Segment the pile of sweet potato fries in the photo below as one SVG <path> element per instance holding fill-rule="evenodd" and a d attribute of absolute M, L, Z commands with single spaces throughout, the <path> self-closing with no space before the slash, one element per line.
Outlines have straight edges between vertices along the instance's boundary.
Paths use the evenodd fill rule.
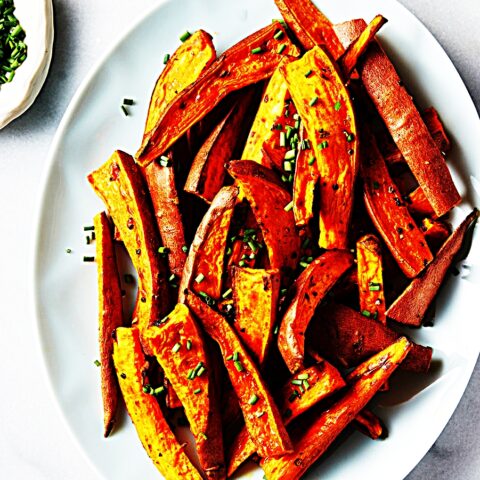
<path fill-rule="evenodd" d="M 375 439 L 386 436 L 385 426 L 367 407 L 374 395 L 389 388 L 387 380 L 397 367 L 423 375 L 429 369 L 433 349 L 419 345 L 394 331 L 394 323 L 420 327 L 478 212 L 476 208 L 454 232 L 445 217 L 461 200 L 445 161 L 451 143 L 434 108 L 420 112 L 375 36 L 387 19 L 379 15 L 368 25 L 361 19 L 334 25 L 308 0 L 275 0 L 283 18 L 248 36 L 217 57 L 211 36 L 203 30 L 182 36 L 183 43 L 169 59 L 154 88 L 142 142 L 135 158 L 119 150 L 87 177 L 108 211 L 94 217 L 99 291 L 99 337 L 105 436 L 111 434 L 121 394 L 144 448 L 165 479 L 225 479 L 250 457 L 259 462 L 268 479 L 296 479 L 301 477 L 349 424 Z M 122 278 L 117 269 L 115 244 L 124 246 L 138 275 L 138 293 L 133 315 L 127 319 L 122 306 Z M 193 461 L 175 435 L 170 413 L 183 407 L 199 458 Z"/>

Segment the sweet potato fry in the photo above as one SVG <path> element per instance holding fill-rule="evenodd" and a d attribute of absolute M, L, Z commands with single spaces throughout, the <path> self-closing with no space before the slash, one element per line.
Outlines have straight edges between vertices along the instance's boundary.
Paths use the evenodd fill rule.
<path fill-rule="evenodd" d="M 369 215 L 404 274 L 411 278 L 419 274 L 433 258 L 423 234 L 414 222 L 402 200 L 397 188 L 394 184 L 387 169 L 385 162 L 380 153 L 373 137 L 366 136 L 362 141 L 362 160 L 361 171 L 364 187 L 364 200 Z"/>
<path fill-rule="evenodd" d="M 186 299 L 191 310 L 200 321 L 204 329 L 210 337 L 218 343 L 230 379 L 239 401 L 243 414 L 246 426 L 260 455 L 265 456 L 269 455 L 276 456 L 284 454 L 292 450 L 292 446 L 279 412 L 257 368 L 233 329 L 223 317 L 204 303 L 194 293 L 189 292 Z"/>
<path fill-rule="evenodd" d="M 365 321 L 365 317 L 351 308 L 338 304 L 331 304 L 320 308 L 316 321 L 312 323 L 308 338 L 311 339 L 312 349 L 318 351 L 320 355 L 335 364 L 345 367 L 353 367 L 372 355 L 377 353 L 399 338 L 399 334 L 378 322 Z M 426 347 L 412 343 L 412 348 L 406 360 L 402 365 L 402 369 L 423 373 L 427 372 L 430 366 L 432 351 L 431 347 Z"/>
<path fill-rule="evenodd" d="M 319 414 L 315 420 L 309 423 L 296 442 L 294 451 L 280 458 L 264 458 L 261 463 L 266 475 L 267 479 L 295 480 L 300 478 L 307 469 L 323 454 L 335 439 L 343 430 L 368 403 L 378 391 L 381 386 L 404 360 L 411 347 L 410 342 L 404 337 L 402 337 L 368 362 L 375 362 L 379 356 L 384 357 L 383 366 L 364 376 L 354 383 L 343 397 L 327 410 Z"/>
<path fill-rule="evenodd" d="M 98 277 L 99 342 L 101 375 L 101 385 L 104 415 L 104 436 L 108 437 L 114 426 L 118 403 L 119 390 L 112 359 L 113 347 L 112 333 L 123 324 L 122 297 L 116 260 L 112 228 L 106 215 L 103 211 L 94 217 L 94 224 L 96 239 L 96 258 Z"/>
<path fill-rule="evenodd" d="M 147 115 L 145 128 L 144 139 L 149 135 L 166 108 L 170 101 L 200 76 L 203 71 L 216 60 L 216 52 L 213 44 L 211 35 L 202 30 L 198 30 L 191 35 L 187 40 L 180 45 L 168 61 L 157 81 L 152 95 Z"/>
<path fill-rule="evenodd" d="M 420 217 L 427 216 L 433 219 L 437 218 L 437 216 L 433 210 L 433 209 L 420 186 L 415 189 L 408 196 L 407 201 L 407 205 L 410 212 L 414 215 Z"/>
<path fill-rule="evenodd" d="M 360 303 L 360 311 L 367 312 L 375 319 L 386 325 L 385 309 L 386 311 L 383 281 L 383 272 L 381 248 L 379 240 L 374 235 L 370 234 L 364 236 L 356 242 L 358 280 Z"/>
<path fill-rule="evenodd" d="M 380 418 L 368 409 L 364 408 L 355 418 L 354 425 L 360 432 L 374 440 L 386 438 L 388 434 L 387 430 Z M 387 385 L 386 381 L 383 385 Z"/>
<path fill-rule="evenodd" d="M 193 125 L 200 120 L 217 105 L 230 93 L 268 78 L 281 61 L 283 55 L 298 56 L 298 50 L 289 39 L 280 23 L 276 22 L 247 37 L 220 56 L 203 74 L 197 81 L 183 90 L 168 106 L 159 119 L 151 132 L 143 142 L 137 154 L 137 161 L 144 167 L 164 152 Z M 280 38 L 273 38 L 279 30 L 285 33 Z"/>
<path fill-rule="evenodd" d="M 426 126 L 439 149 L 444 157 L 451 149 L 451 142 L 447 134 L 444 126 L 437 111 L 434 107 L 430 107 L 425 109 L 422 113 L 422 117 L 424 121 Z"/>
<path fill-rule="evenodd" d="M 406 289 L 394 302 L 389 308 L 386 313 L 388 318 L 404 324 L 420 327 L 429 305 L 435 297 L 450 267 L 461 247 L 469 227 L 475 223 L 479 215 L 479 211 L 475 208 L 450 236 L 443 245 L 432 262 L 422 274 L 411 282 Z"/>
<path fill-rule="evenodd" d="M 174 435 L 164 417 L 156 397 L 145 392 L 144 388 L 149 379 L 145 375 L 148 367 L 148 363 L 143 353 L 137 328 L 122 328 L 116 329 L 116 338 L 114 345 L 113 359 L 125 405 L 135 427 L 142 444 L 156 467 L 167 480 L 175 480 L 179 477 L 194 480 L 203 480 L 201 476 L 192 464 Z"/>
<path fill-rule="evenodd" d="M 181 278 L 186 258 L 186 254 L 182 248 L 186 245 L 184 226 L 182 215 L 179 206 L 180 202 L 176 185 L 176 175 L 173 164 L 172 151 L 163 158 L 168 160 L 161 163 L 154 161 L 143 170 L 144 174 L 149 190 L 159 231 L 168 263 L 170 271 L 177 279 Z"/>
<path fill-rule="evenodd" d="M 294 60 L 290 57 L 284 57 L 275 70 L 272 75 L 263 94 L 263 97 L 254 120 L 245 145 L 241 158 L 245 160 L 252 160 L 265 166 L 270 167 L 264 161 L 264 156 L 262 152 L 263 143 L 267 143 L 270 146 L 278 146 L 278 130 L 273 126 L 280 125 L 284 129 L 286 120 L 284 112 L 287 107 L 285 102 L 290 96 L 283 76 L 279 67 Z M 277 166 L 282 168 L 282 162 L 280 161 Z"/>
<path fill-rule="evenodd" d="M 239 186 L 241 194 L 245 196 L 251 207 L 262 231 L 263 237 L 268 253 L 270 268 L 280 270 L 282 274 L 294 270 L 298 262 L 298 253 L 300 246 L 300 240 L 297 234 L 291 205 L 291 197 L 272 171 L 252 161 L 244 160 L 229 162 L 227 170 Z"/>
<path fill-rule="evenodd" d="M 272 270 L 232 267 L 232 278 L 233 296 L 235 308 L 235 321 L 233 325 L 238 335 L 252 355 L 257 364 L 261 366 L 264 361 L 271 342 L 277 314 L 280 285 L 280 271 Z"/>
<path fill-rule="evenodd" d="M 332 23 L 328 19 L 310 0 L 275 0 L 275 3 L 286 23 L 295 34 L 305 50 L 309 50 L 318 45 L 325 45 L 330 54 L 335 58 L 340 57 L 344 50 L 333 29 Z"/>
<path fill-rule="evenodd" d="M 344 80 L 348 80 L 352 72 L 355 68 L 360 58 L 365 52 L 370 44 L 373 40 L 380 29 L 388 20 L 380 15 L 376 15 L 372 21 L 367 26 L 355 41 L 352 41 L 338 61 Z"/>
<path fill-rule="evenodd" d="M 304 352 L 305 334 L 310 321 L 317 307 L 331 288 L 353 263 L 353 257 L 349 252 L 339 251 L 327 251 L 311 263 L 298 278 L 292 287 L 294 295 L 282 319 L 277 342 L 279 350 L 289 370 L 294 373 L 304 368 Z"/>
<path fill-rule="evenodd" d="M 158 253 L 160 242 L 143 178 L 139 168 L 135 163 L 132 157 L 122 151 L 116 151 L 100 168 L 88 175 L 88 179 L 96 193 L 103 201 L 114 223 L 118 230 L 134 266 L 137 271 L 139 280 L 138 298 L 133 321 L 141 330 L 166 314 L 169 307 L 168 291 L 166 281 L 166 269 Z"/>
<path fill-rule="evenodd" d="M 278 396 L 280 409 L 286 425 L 321 401 L 328 397 L 346 385 L 338 370 L 324 361 L 295 374 L 283 388 Z M 229 477 L 247 460 L 256 452 L 256 447 L 245 426 L 236 437 L 227 456 L 228 460 L 228 464 L 227 477 Z"/>
<path fill-rule="evenodd" d="M 142 335 L 142 343 L 147 344 L 149 350 L 156 358 L 179 398 L 183 406 L 194 437 L 201 466 L 208 478 L 217 479 L 225 479 L 225 467 L 223 449 L 221 419 L 210 359 L 205 346 L 201 331 L 185 305 L 177 304 L 173 311 L 160 323 L 145 330 Z"/>
<path fill-rule="evenodd" d="M 315 47 L 298 60 L 286 65 L 281 68 L 296 107 L 303 121 L 315 154 L 320 177 L 320 210 L 319 214 L 320 226 L 319 247 L 329 249 L 347 249 L 347 239 L 353 202 L 353 190 L 358 167 L 357 148 L 357 128 L 352 104 L 337 67 L 320 47 Z"/>
<path fill-rule="evenodd" d="M 451 226 L 445 222 L 440 220 L 432 220 L 429 218 L 423 218 L 421 228 L 424 232 L 424 234 L 430 249 L 435 253 L 437 252 L 451 233 Z"/>
<path fill-rule="evenodd" d="M 449 211 L 460 202 L 461 198 L 456 188 L 444 159 L 428 130 L 412 99 L 398 75 L 393 65 L 378 42 L 372 42 L 364 56 L 359 67 L 361 78 L 365 88 L 386 125 L 392 137 L 437 215 L 441 216 Z M 356 20 L 333 27 L 345 48 L 367 27 L 363 20 Z"/>
<path fill-rule="evenodd" d="M 185 291 L 190 288 L 197 292 L 216 300 L 220 298 L 222 285 L 225 253 L 229 228 L 238 194 L 238 187 L 223 187 L 216 196 L 198 228 L 194 239 L 190 248 L 179 289 L 179 302 L 184 303 Z"/>
<path fill-rule="evenodd" d="M 250 88 L 241 95 L 226 115 L 209 136 L 198 152 L 194 159 L 185 185 L 184 190 L 198 196 L 210 204 L 223 185 L 226 174 L 224 165 L 232 159 L 236 148 L 244 137 L 241 133 L 247 114 L 252 107 L 256 97 L 254 88 Z"/>

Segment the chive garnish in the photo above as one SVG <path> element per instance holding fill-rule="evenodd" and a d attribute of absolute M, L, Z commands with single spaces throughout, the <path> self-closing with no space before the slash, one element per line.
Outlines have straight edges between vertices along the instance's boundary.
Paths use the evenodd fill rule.
<path fill-rule="evenodd" d="M 177 342 L 173 347 L 172 350 L 173 353 L 177 353 L 180 349 L 181 348 L 181 344 Z"/>
<path fill-rule="evenodd" d="M 234 352 L 233 356 L 232 357 L 234 361 L 238 361 L 239 357 L 239 353 L 238 352 Z"/>
<path fill-rule="evenodd" d="M 284 211 L 288 212 L 292 210 L 293 206 L 293 201 L 289 202 L 284 208 Z"/>
<path fill-rule="evenodd" d="M 258 54 L 262 52 L 262 48 L 261 47 L 257 47 L 251 50 L 252 55 L 253 54 Z"/>
<path fill-rule="evenodd" d="M 189 338 L 186 343 L 186 348 L 188 351 L 191 350 L 192 344 L 191 340 Z"/>
<path fill-rule="evenodd" d="M 191 369 L 188 373 L 187 375 L 187 379 L 192 380 L 195 378 L 196 374 L 195 369 Z"/>
<path fill-rule="evenodd" d="M 296 377 L 300 380 L 307 380 L 309 378 L 309 374 L 307 373 L 302 373 L 304 374 L 300 374 Z"/>
<path fill-rule="evenodd" d="M 160 387 L 154 389 L 153 392 L 154 395 L 157 395 L 164 392 L 165 391 L 165 387 L 164 386 L 160 386 Z"/>
<path fill-rule="evenodd" d="M 188 252 L 188 248 L 185 244 L 183 247 L 182 245 L 182 250 L 184 253 Z"/>
<path fill-rule="evenodd" d="M 318 99 L 318 97 L 316 96 L 312 98 L 309 103 L 309 106 L 313 106 L 317 103 Z"/>
<path fill-rule="evenodd" d="M 313 165 L 315 162 L 315 158 L 313 155 L 308 161 L 308 165 Z"/>
<path fill-rule="evenodd" d="M 163 254 L 161 255 L 165 255 L 169 253 L 170 253 L 170 252 L 169 248 L 162 246 L 161 245 L 158 249 L 158 253 Z"/>
<path fill-rule="evenodd" d="M 246 264 L 247 263 L 243 260 L 240 260 L 238 264 L 240 267 L 244 267 Z"/>
<path fill-rule="evenodd" d="M 196 284 L 197 283 L 201 283 L 205 278 L 205 277 L 201 272 L 200 275 L 199 273 L 195 279 Z"/>
<path fill-rule="evenodd" d="M 253 406 L 254 405 L 258 402 L 259 399 L 257 395 L 256 394 L 252 394 L 248 401 L 249 404 Z"/>
<path fill-rule="evenodd" d="M 265 413 L 264 411 L 259 411 L 261 412 L 256 412 L 255 415 L 257 418 L 261 418 Z"/>
<path fill-rule="evenodd" d="M 284 159 L 286 160 L 290 160 L 295 159 L 296 155 L 296 151 L 295 149 L 291 149 L 285 153 Z"/>
<path fill-rule="evenodd" d="M 291 384 L 298 386 L 302 385 L 302 380 L 296 379 L 295 379 L 291 381 Z"/>
<path fill-rule="evenodd" d="M 276 335 L 278 334 L 279 330 L 279 325 L 277 324 L 274 329 L 273 334 Z"/>
<path fill-rule="evenodd" d="M 309 384 L 308 380 L 304 380 L 303 382 L 303 386 L 305 389 L 306 390 L 310 388 L 310 384 Z"/>
<path fill-rule="evenodd" d="M 67 254 L 68 254 L 72 253 L 72 249 L 70 248 L 66 248 L 66 250 L 65 250 Z"/>
<path fill-rule="evenodd" d="M 132 106 L 134 103 L 133 99 L 128 98 L 124 98 L 123 100 L 123 104 L 128 106 Z"/>
<path fill-rule="evenodd" d="M 163 64 L 166 65 L 168 62 L 170 58 L 170 54 L 166 53 L 164 56 L 163 60 Z"/>
<path fill-rule="evenodd" d="M 274 38 L 274 39 L 278 39 L 277 40 L 283 37 L 283 31 L 281 30 L 279 30 L 275 33 Z"/>
<path fill-rule="evenodd" d="M 234 354 L 230 355 L 227 357 L 226 358 L 227 361 L 229 361 L 233 360 L 233 355 Z"/>
<path fill-rule="evenodd" d="M 334 109 L 337 111 L 339 111 L 341 107 L 341 102 L 339 101 L 337 101 L 334 106 Z"/>
<path fill-rule="evenodd" d="M 288 161 L 284 161 L 283 167 L 285 171 L 290 172 L 292 171 L 292 164 Z"/>
<path fill-rule="evenodd" d="M 95 261 L 95 257 L 91 256 L 84 256 L 83 259 L 84 262 L 93 262 Z"/>
<path fill-rule="evenodd" d="M 240 361 L 235 361 L 234 364 L 235 368 L 240 372 L 243 371 L 243 366 Z"/>
<path fill-rule="evenodd" d="M 286 44 L 281 44 L 283 45 L 280 45 L 277 51 L 278 54 L 282 54 L 286 47 Z"/>
<path fill-rule="evenodd" d="M 122 105 L 121 108 L 125 116 L 129 116 L 129 114 L 128 109 L 124 106 L 126 105 Z"/>
<path fill-rule="evenodd" d="M 94 231 L 94 226 L 84 226 L 83 229 L 85 231 Z"/>
<path fill-rule="evenodd" d="M 354 136 L 353 133 L 350 133 L 346 136 L 347 142 L 352 142 L 354 140 Z"/>
<path fill-rule="evenodd" d="M 201 366 L 197 371 L 196 376 L 199 377 L 203 375 L 203 374 L 206 370 L 204 366 Z"/>
<path fill-rule="evenodd" d="M 368 318 L 372 317 L 371 316 L 371 314 L 368 310 L 364 310 L 360 313 L 362 313 L 362 315 Z"/>
<path fill-rule="evenodd" d="M 100 361 L 97 359 L 94 361 L 95 366 L 100 367 L 101 365 Z"/>
<path fill-rule="evenodd" d="M 232 289 L 230 287 L 229 289 L 225 291 L 222 295 L 223 300 L 224 299 L 228 298 L 231 294 L 232 293 Z"/>
<path fill-rule="evenodd" d="M 197 395 L 197 394 L 201 393 L 202 390 L 200 389 L 202 388 L 198 388 L 194 390 L 193 393 Z"/>
<path fill-rule="evenodd" d="M 380 291 L 380 286 L 378 285 L 370 285 L 369 287 L 369 291 Z"/>
<path fill-rule="evenodd" d="M 189 37 L 190 39 L 191 33 L 189 31 L 185 31 L 179 38 L 181 42 L 185 42 Z"/>
<path fill-rule="evenodd" d="M 321 142 L 319 146 L 321 150 L 326 149 L 324 148 L 328 148 L 329 144 L 328 141 L 324 140 L 326 141 Z"/>
<path fill-rule="evenodd" d="M 203 440 L 207 440 L 208 439 L 207 435 L 203 432 L 200 432 L 200 435 L 205 439 Z"/>
<path fill-rule="evenodd" d="M 307 78 L 312 74 L 312 70 L 310 69 L 305 73 L 305 77 L 307 77 Z"/>
<path fill-rule="evenodd" d="M 285 132 L 280 132 L 280 139 L 279 143 L 280 147 L 285 147 L 286 145 L 286 137 Z"/>

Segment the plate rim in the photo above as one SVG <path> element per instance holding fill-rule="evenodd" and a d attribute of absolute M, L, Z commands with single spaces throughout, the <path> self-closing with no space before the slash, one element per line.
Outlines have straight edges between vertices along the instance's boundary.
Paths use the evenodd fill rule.
<path fill-rule="evenodd" d="M 50 394 L 53 400 L 60 418 L 74 444 L 92 470 L 99 479 L 106 479 L 87 452 L 68 418 L 67 413 L 61 405 L 58 390 L 55 386 L 47 357 L 45 326 L 41 316 L 39 292 L 40 281 L 39 268 L 40 263 L 39 248 L 41 244 L 42 230 L 48 191 L 47 187 L 58 158 L 59 147 L 70 123 L 86 92 L 96 76 L 119 45 L 145 21 L 159 9 L 175 0 L 157 0 L 126 28 L 115 36 L 106 50 L 96 61 L 84 77 L 76 89 L 57 127 L 48 151 L 41 175 L 39 191 L 33 216 L 34 220 L 33 240 L 29 252 L 29 273 L 28 277 L 29 301 L 30 310 L 35 320 L 36 347 L 41 359 L 41 368 Z M 409 461 L 405 462 L 403 468 L 399 468 L 404 478 L 412 472 L 430 450 L 441 434 L 451 419 L 464 395 L 472 376 L 476 364 L 480 355 L 480 344 L 477 353 L 470 365 L 466 364 L 458 397 L 451 403 L 446 420 L 435 424 L 431 441 L 427 440 L 428 447 L 425 452 L 411 456 Z M 417 16 L 398 0 L 382 0 L 383 2 L 393 4 L 413 21 L 417 23 L 419 27 L 436 45 L 456 76 L 473 109 L 478 128 L 480 131 L 480 113 L 477 109 L 470 93 L 460 73 L 442 45 L 435 36 Z"/>

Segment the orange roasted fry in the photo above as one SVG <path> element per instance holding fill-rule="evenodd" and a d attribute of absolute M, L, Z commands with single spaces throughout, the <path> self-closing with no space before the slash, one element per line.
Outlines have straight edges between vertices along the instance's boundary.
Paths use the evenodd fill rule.
<path fill-rule="evenodd" d="M 204 117 L 230 93 L 268 78 L 279 64 L 284 55 L 298 56 L 298 50 L 289 39 L 280 23 L 276 22 L 245 38 L 225 52 L 208 68 L 198 80 L 189 86 L 170 103 L 157 122 L 155 127 L 143 142 L 137 154 L 137 160 L 142 166 L 146 166 L 162 154 L 182 136 L 191 127 Z M 284 32 L 280 39 L 276 33 L 280 31 Z"/>
<path fill-rule="evenodd" d="M 376 41 L 371 43 L 361 62 L 359 68 L 361 79 L 366 91 L 373 102 L 389 131 L 392 137 L 437 215 L 441 216 L 449 211 L 460 202 L 461 198 L 454 184 L 450 173 L 443 156 L 429 132 L 427 127 L 415 105 L 413 100 L 397 73 L 395 68 L 379 43 Z M 357 20 L 335 26 L 335 31 L 346 48 L 367 27 L 363 20 Z"/>
<path fill-rule="evenodd" d="M 259 454 L 263 456 L 271 455 L 276 456 L 282 455 L 292 450 L 291 442 L 282 420 L 280 413 L 256 366 L 232 327 L 227 322 L 223 317 L 204 303 L 194 293 L 189 292 L 186 299 L 191 310 L 199 320 L 207 334 L 219 345 L 228 375 L 238 398 L 243 414 L 246 426 Z"/>
<path fill-rule="evenodd" d="M 373 40 L 380 29 L 388 20 L 384 17 L 380 15 L 376 15 L 355 41 L 350 44 L 342 56 L 338 60 L 344 80 L 348 80 L 351 74 L 355 68 L 359 59 L 365 52 L 370 44 Z"/>
<path fill-rule="evenodd" d="M 331 366 L 328 362 L 322 361 L 322 362 L 306 369 L 293 376 L 283 388 L 278 396 L 279 400 L 279 407 L 286 425 L 321 401 L 328 397 L 346 385 L 338 370 Z M 247 460 L 256 452 L 256 447 L 245 426 L 236 437 L 227 456 L 228 460 L 227 476 L 229 477 Z"/>
<path fill-rule="evenodd" d="M 374 235 L 370 234 L 362 237 L 356 243 L 358 282 L 360 302 L 360 310 L 366 315 L 368 314 L 385 325 L 386 321 L 385 311 L 386 309 L 385 303 L 381 246 L 379 241 Z"/>
<path fill-rule="evenodd" d="M 185 305 L 177 304 L 174 310 L 158 324 L 150 327 L 143 332 L 142 343 L 147 344 L 149 350 L 156 358 L 183 406 L 194 437 L 201 466 L 208 478 L 215 479 L 225 479 L 225 468 L 222 437 L 221 419 L 210 359 L 201 331 Z"/>
<path fill-rule="evenodd" d="M 451 149 L 451 142 L 448 136 L 444 126 L 437 111 L 434 107 L 430 107 L 425 109 L 422 113 L 422 117 L 432 137 L 443 155 L 446 155 Z"/>
<path fill-rule="evenodd" d="M 408 195 L 407 202 L 407 206 L 412 215 L 420 217 L 427 216 L 433 219 L 437 218 L 437 217 L 432 207 L 426 197 L 420 186 L 415 189 Z"/>
<path fill-rule="evenodd" d="M 237 146 L 244 136 L 241 134 L 247 113 L 252 107 L 256 96 L 254 88 L 250 88 L 240 96 L 233 106 L 209 136 L 195 157 L 191 166 L 184 190 L 198 196 L 209 204 L 224 184 L 226 173 L 224 165 L 233 158 L 233 154 Z"/>
<path fill-rule="evenodd" d="M 267 479 L 298 480 L 312 464 L 321 456 L 344 429 L 370 401 L 380 388 L 406 357 L 411 347 L 410 343 L 405 337 L 401 337 L 394 343 L 368 361 L 366 363 L 376 363 L 379 357 L 383 358 L 382 366 L 359 378 L 340 399 L 328 409 L 321 413 L 302 430 L 301 434 L 295 444 L 295 451 L 279 458 L 264 458 L 261 463 Z"/>
<path fill-rule="evenodd" d="M 330 54 L 335 58 L 341 57 L 344 50 L 333 29 L 332 23 L 328 19 L 310 0 L 274 0 L 286 23 L 295 34 L 305 50 L 309 50 L 318 45 L 325 45 Z"/>
<path fill-rule="evenodd" d="M 88 175 L 88 179 L 96 193 L 103 201 L 114 223 L 118 230 L 138 275 L 138 298 L 133 321 L 141 330 L 165 315 L 169 307 L 168 292 L 166 278 L 166 268 L 159 255 L 160 240 L 141 172 L 131 156 L 121 151 L 116 151 L 100 168 Z"/>
<path fill-rule="evenodd" d="M 293 297 L 282 319 L 279 331 L 277 344 L 280 352 L 289 370 L 294 373 L 304 368 L 304 354 L 305 334 L 308 326 L 317 307 L 328 292 L 353 263 L 353 256 L 347 251 L 327 251 L 308 265 L 293 285 Z"/>
<path fill-rule="evenodd" d="M 161 474 L 168 480 L 175 480 L 179 478 L 191 480 L 202 480 L 202 476 L 195 468 L 184 451 L 184 447 L 180 445 L 164 417 L 156 397 L 145 391 L 148 380 L 146 375 L 148 364 L 141 347 L 138 328 L 121 328 L 116 329 L 113 358 L 121 391 L 125 402 L 126 408 L 136 429 L 139 438 L 152 461 Z"/>
<path fill-rule="evenodd" d="M 238 194 L 238 188 L 234 186 L 222 188 L 216 196 L 198 228 L 187 258 L 179 289 L 179 303 L 184 303 L 185 291 L 190 288 L 197 292 L 216 300 L 220 298 L 223 279 L 223 271 L 228 232 Z"/>
<path fill-rule="evenodd" d="M 153 91 L 147 115 L 145 128 L 144 139 L 149 135 L 171 100 L 175 97 L 189 85 L 199 77 L 204 70 L 216 60 L 216 52 L 213 44 L 211 35 L 203 30 L 199 30 L 194 33 L 178 47 L 167 63 L 157 81 Z"/>
<path fill-rule="evenodd" d="M 312 323 L 309 338 L 313 350 L 318 352 L 321 356 L 336 365 L 349 368 L 357 365 L 369 357 L 377 353 L 399 338 L 399 334 L 379 322 L 367 321 L 363 315 L 347 306 L 333 303 L 320 307 L 316 321 Z M 415 372 L 425 373 L 429 370 L 432 356 L 432 348 L 412 343 L 412 348 L 407 358 L 403 364 L 402 369 Z"/>
<path fill-rule="evenodd" d="M 280 287 L 280 271 L 272 270 L 232 267 L 232 281 L 233 297 L 235 308 L 235 321 L 233 325 L 238 335 L 249 350 L 257 364 L 261 366 L 264 362 L 272 339 L 278 308 L 278 303 Z"/>
<path fill-rule="evenodd" d="M 422 232 L 416 225 L 402 199 L 401 195 L 391 178 L 383 158 L 380 153 L 373 137 L 366 136 L 362 141 L 362 159 L 361 172 L 363 179 L 365 204 L 369 215 L 373 222 L 404 274 L 411 278 L 419 274 L 432 259 L 433 257 Z"/>
<path fill-rule="evenodd" d="M 99 336 L 100 363 L 101 371 L 101 385 L 104 415 L 104 436 L 107 437 L 111 432 L 115 423 L 119 394 L 118 385 L 112 359 L 113 347 L 112 333 L 123 324 L 122 297 L 119 276 L 117 266 L 113 236 L 113 230 L 106 214 L 102 212 L 94 216 L 94 225 L 96 240 L 96 258 L 98 277 L 98 302 L 99 324 L 98 330 Z"/>
<path fill-rule="evenodd" d="M 348 245 L 348 234 L 353 202 L 354 185 L 358 168 L 357 130 L 355 115 L 349 94 L 344 85 L 337 67 L 321 47 L 315 47 L 298 60 L 282 67 L 288 87 L 306 130 L 317 162 L 320 179 L 319 183 L 320 197 L 319 219 L 320 229 L 319 247 L 329 249 L 346 249 Z"/>
<path fill-rule="evenodd" d="M 467 232 L 471 225 L 474 225 L 479 215 L 479 210 L 474 209 L 444 243 L 437 254 L 435 258 L 422 275 L 416 278 L 411 282 L 403 293 L 396 299 L 386 312 L 387 317 L 400 323 L 415 326 L 420 326 L 429 306 L 436 295 L 448 271 L 460 249 L 464 241 Z"/>
<path fill-rule="evenodd" d="M 440 220 L 433 220 L 427 217 L 422 220 L 421 228 L 424 232 L 425 237 L 430 248 L 432 252 L 436 253 L 451 233 L 451 226 L 445 222 Z"/>
<path fill-rule="evenodd" d="M 243 160 L 230 162 L 227 169 L 230 174 L 235 180 L 240 189 L 241 195 L 247 199 L 260 226 L 268 254 L 271 269 L 279 269 L 282 273 L 292 271 L 296 268 L 299 259 L 300 239 L 296 231 L 290 195 L 272 171 L 252 161 Z"/>
<path fill-rule="evenodd" d="M 388 434 L 387 430 L 385 426 L 378 416 L 369 410 L 365 408 L 356 416 L 354 421 L 354 425 L 360 432 L 369 437 L 373 440 L 384 439 Z M 387 385 L 386 381 L 383 385 Z"/>

